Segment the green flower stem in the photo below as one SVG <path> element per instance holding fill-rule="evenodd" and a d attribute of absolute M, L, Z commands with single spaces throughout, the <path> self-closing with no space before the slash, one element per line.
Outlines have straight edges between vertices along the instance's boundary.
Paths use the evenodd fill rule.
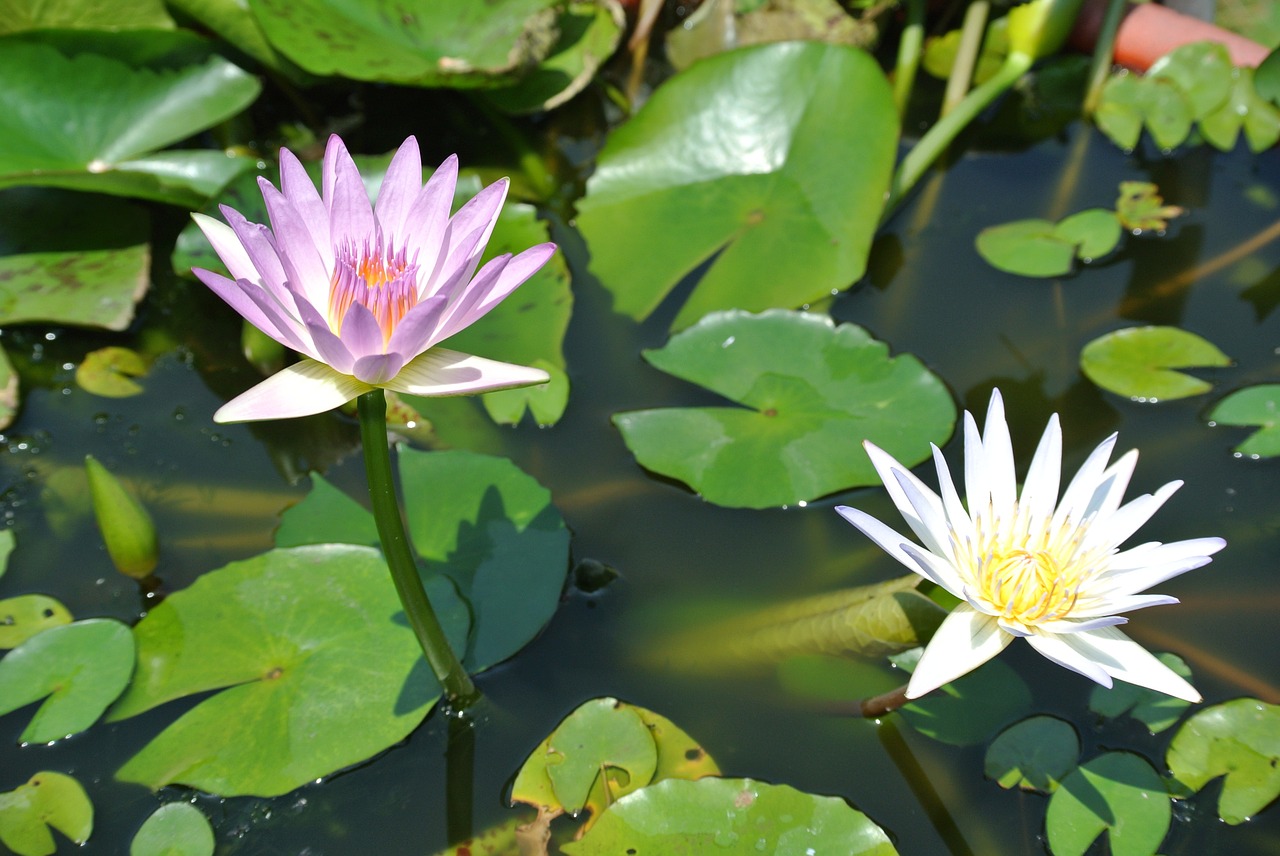
<path fill-rule="evenodd" d="M 393 479 L 387 437 L 385 396 L 380 388 L 358 396 L 358 414 L 371 502 L 384 554 L 398 595 L 410 624 L 433 672 L 443 688 L 445 696 L 455 710 L 464 710 L 478 699 L 479 693 L 451 648 L 422 584 L 403 524 Z"/>
<path fill-rule="evenodd" d="M 913 88 L 921 57 L 924 30 L 925 4 L 924 0 L 907 0 L 906 23 L 900 40 L 894 75 L 894 98 L 900 116 L 905 116 L 911 92 Z"/>
<path fill-rule="evenodd" d="M 1087 92 L 1083 104 L 1083 111 L 1086 118 L 1091 118 L 1096 111 L 1103 87 L 1108 79 L 1113 62 L 1114 44 L 1119 25 L 1128 6 L 1127 0 L 1111 0 L 1106 11 L 1097 39 L 1089 73 Z"/>
<path fill-rule="evenodd" d="M 881 219 L 882 225 L 890 218 L 927 169 L 940 157 L 959 134 L 990 104 L 1013 85 L 1033 65 L 1033 57 L 1024 53 L 1011 53 L 994 76 L 973 90 L 950 112 L 938 120 L 904 158 L 894 177 Z"/>
<path fill-rule="evenodd" d="M 941 111 L 942 116 L 948 114 L 961 102 L 970 88 L 986 30 L 990 9 L 989 0 L 975 0 L 966 10 L 961 32 L 961 38 L 945 90 Z"/>

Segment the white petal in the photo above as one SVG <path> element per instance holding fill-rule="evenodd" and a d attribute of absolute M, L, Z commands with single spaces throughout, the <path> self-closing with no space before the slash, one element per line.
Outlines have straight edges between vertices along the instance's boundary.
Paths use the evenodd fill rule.
<path fill-rule="evenodd" d="M 1090 598 L 1086 596 L 1081 597 L 1071 611 L 1071 616 L 1077 618 L 1091 618 L 1097 616 L 1118 614 L 1152 606 L 1177 604 L 1178 598 L 1162 595 L 1125 595 L 1123 596 Z"/>
<path fill-rule="evenodd" d="M 895 470 L 894 474 L 905 498 L 910 504 L 922 526 L 922 531 L 918 533 L 927 548 L 936 553 L 950 556 L 953 552 L 951 535 L 939 498 L 929 490 L 925 495 L 916 485 L 918 480 L 906 479 L 904 470 Z"/>
<path fill-rule="evenodd" d="M 1085 548 L 1095 547 L 1108 551 L 1112 550 L 1126 541 L 1161 508 L 1182 484 L 1180 480 L 1163 485 L 1154 495 L 1148 494 L 1137 497 L 1108 516 L 1098 518 L 1090 525 Z"/>
<path fill-rule="evenodd" d="M 920 567 L 903 549 L 903 545 L 910 543 L 909 539 L 875 518 L 858 509 L 846 506 L 838 506 L 834 509 L 847 521 L 857 528 L 893 558 L 914 572 L 923 573 Z M 933 580 L 936 584 L 943 585 L 940 580 Z"/>
<path fill-rule="evenodd" d="M 545 371 L 536 368 L 504 363 L 441 348 L 432 348 L 412 360 L 394 378 L 381 385 L 394 391 L 423 396 L 447 396 L 471 394 L 546 382 L 551 378 Z"/>
<path fill-rule="evenodd" d="M 222 423 L 298 417 L 324 412 L 339 406 L 373 388 L 350 376 L 341 374 L 323 363 L 305 359 L 273 375 L 221 407 L 214 415 L 214 421 Z"/>
<path fill-rule="evenodd" d="M 1175 673 L 1144 648 L 1117 629 L 1109 627 L 1094 631 L 1062 637 L 1063 641 L 1081 655 L 1095 662 L 1112 677 L 1192 702 L 1201 702 L 1201 696 L 1189 683 Z"/>
<path fill-rule="evenodd" d="M 1046 525 L 1051 518 L 1057 501 L 1061 475 L 1062 437 L 1057 413 L 1051 416 L 1035 452 L 1024 483 L 1020 501 L 1020 510 L 1027 514 L 1033 526 Z"/>
<path fill-rule="evenodd" d="M 960 499 L 945 460 L 939 448 L 931 442 L 931 449 L 939 484 L 939 493 L 946 516 L 948 527 L 963 549 L 968 549 L 974 538 L 974 529 L 973 522 Z"/>
<path fill-rule="evenodd" d="M 916 536 L 932 549 L 938 546 L 938 539 L 929 530 L 902 489 L 902 483 L 912 484 L 918 492 L 918 498 L 933 509 L 931 517 L 940 518 L 945 517 L 941 501 L 931 490 L 891 456 L 869 441 L 864 441 L 863 446 L 895 505 Z M 944 546 L 942 552 L 949 552 Z M 895 473 L 901 473 L 901 479 Z"/>
<path fill-rule="evenodd" d="M 913 569 L 958 597 L 962 597 L 969 581 L 951 562 L 930 552 L 918 548 L 915 544 L 908 542 L 902 545 L 902 549 L 914 562 Z"/>
<path fill-rule="evenodd" d="M 1083 511 L 1083 517 L 1092 516 L 1096 519 L 1102 519 L 1110 515 L 1120 506 L 1124 493 L 1127 489 L 1137 462 L 1138 454 L 1136 448 L 1124 454 L 1103 472 L 1093 494 Z"/>
<path fill-rule="evenodd" d="M 906 698 L 916 698 L 971 671 L 995 656 L 1007 646 L 1013 637 L 1002 631 L 992 617 L 977 612 L 965 604 L 960 604 L 943 621 L 928 644 L 910 679 L 906 693 Z"/>
<path fill-rule="evenodd" d="M 258 272 L 241 243 L 230 226 L 200 213 L 192 213 L 192 218 L 229 271 L 232 279 L 242 279 L 257 280 Z"/>
<path fill-rule="evenodd" d="M 1117 434 L 1113 434 L 1094 449 L 1067 486 L 1050 526 L 1051 531 L 1058 531 L 1069 517 L 1078 525 L 1083 520 L 1084 512 L 1098 485 L 1117 438 Z"/>
<path fill-rule="evenodd" d="M 970 516 L 976 521 L 981 517 L 986 518 L 991 511 L 990 490 L 987 478 L 987 468 L 982 440 L 975 421 L 971 413 L 967 411 L 963 415 L 964 429 L 964 456 L 966 499 Z"/>
<path fill-rule="evenodd" d="M 1002 517 L 1013 508 L 1016 499 L 1016 474 L 1011 440 L 1004 411 L 1002 398 L 998 389 L 993 389 L 985 422 L 982 443 L 987 470 L 987 485 L 990 492 L 992 505 Z"/>
<path fill-rule="evenodd" d="M 1072 634 L 1059 635 L 1045 634 L 1027 636 L 1028 643 L 1040 653 L 1053 662 L 1078 673 L 1108 688 L 1113 685 L 1110 675 L 1091 658 L 1080 653 L 1069 641 L 1079 637 Z"/>

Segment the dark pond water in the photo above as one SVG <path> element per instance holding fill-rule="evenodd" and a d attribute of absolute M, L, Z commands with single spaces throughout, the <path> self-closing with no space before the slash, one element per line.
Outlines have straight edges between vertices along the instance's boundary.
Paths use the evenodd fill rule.
<path fill-rule="evenodd" d="M 836 320 L 862 324 L 896 353 L 913 352 L 945 381 L 963 406 L 982 412 L 993 384 L 1004 391 L 1023 468 L 1050 412 L 1062 413 L 1070 469 L 1112 430 L 1142 452 L 1131 495 L 1182 477 L 1187 485 L 1143 530 L 1146 540 L 1222 535 L 1230 545 L 1212 564 L 1160 587 L 1184 603 L 1138 613 L 1129 628 L 1148 647 L 1181 653 L 1209 703 L 1247 694 L 1280 703 L 1275 616 L 1280 607 L 1280 462 L 1235 459 L 1230 451 L 1246 432 L 1206 426 L 1206 410 L 1232 389 L 1280 378 L 1280 240 L 1221 262 L 1243 242 L 1280 221 L 1280 162 L 1274 154 L 1220 156 L 1197 150 L 1151 161 L 1122 153 L 1077 125 L 1069 137 L 1014 154 L 972 154 L 923 188 L 878 239 L 869 277 L 829 306 Z M 675 624 L 899 575 L 902 570 L 830 510 L 837 502 L 855 504 L 896 525 L 897 517 L 882 490 L 864 490 L 786 510 L 746 511 L 718 508 L 639 469 L 609 422 L 617 410 L 709 402 L 711 397 L 646 366 L 638 352 L 663 344 L 671 311 L 640 326 L 610 312 L 610 298 L 585 270 L 582 240 L 563 224 L 556 230 L 574 269 L 576 307 L 566 348 L 574 395 L 560 425 L 500 431 L 506 453 L 549 488 L 574 533 L 573 554 L 616 566 L 622 577 L 597 594 L 570 593 L 544 633 L 516 658 L 478 679 L 487 698 L 475 731 L 471 813 L 477 830 L 506 819 L 505 785 L 527 755 L 567 712 L 591 697 L 613 695 L 663 713 L 703 743 L 726 772 L 844 797 L 887 829 L 904 855 L 1042 853 L 1044 798 L 1005 792 L 982 776 L 982 747 L 956 748 L 933 742 L 900 723 L 882 725 L 819 713 L 789 698 L 770 669 L 702 674 L 679 657 L 651 666 L 644 657 Z M 305 472 L 314 466 L 356 497 L 365 489 L 354 424 L 335 415 L 265 426 L 215 426 L 210 417 L 220 402 L 254 381 L 238 354 L 239 323 L 200 287 L 164 273 L 176 217 L 159 226 L 156 284 L 138 332 L 123 337 L 34 328 L 4 331 L 4 342 L 43 385 L 28 389 L 21 419 L 5 434 L 4 510 L 19 539 L 3 593 L 46 592 L 59 597 L 77 617 L 112 616 L 132 622 L 146 605 L 135 584 L 113 572 L 80 496 L 58 512 L 40 491 L 91 452 L 118 473 L 141 480 L 164 541 L 160 578 L 168 590 L 179 590 L 204 571 L 269 548 L 277 513 L 306 494 Z M 420 854 L 446 845 L 446 722 L 435 714 L 410 739 L 367 764 L 276 800 L 199 798 L 225 854 Z M 985 226 L 1025 217 L 1057 218 L 1086 207 L 1109 206 L 1122 179 L 1156 180 L 1167 200 L 1191 209 L 1164 237 L 1131 238 L 1115 258 L 1062 281 L 1033 281 L 994 272 L 972 250 L 973 235 Z M 113 782 L 113 772 L 189 703 L 182 702 L 45 747 L 17 747 L 30 708 L 0 718 L 0 770 L 15 783 L 44 768 L 72 773 L 86 785 L 98 814 L 85 854 L 120 854 L 157 801 L 140 787 Z M 1217 343 L 1236 363 L 1202 375 L 1216 383 L 1209 395 L 1157 405 L 1129 402 L 1097 390 L 1077 369 L 1080 347 L 1108 330 L 1143 323 L 1177 324 Z M 1032 687 L 1036 709 L 1076 723 L 1087 757 L 1106 748 L 1133 748 L 1160 768 L 1167 736 L 1153 739 L 1129 719 L 1102 723 L 1087 712 L 1089 684 L 1014 645 L 1003 657 Z M 1180 811 L 1162 853 L 1280 853 L 1280 816 L 1274 808 L 1241 828 L 1215 821 L 1216 784 Z M 137 345 L 158 334 L 186 343 L 157 364 L 141 397 L 117 401 L 95 398 L 73 386 L 71 366 L 103 343 Z M 888 674 L 876 687 L 847 687 L 850 700 L 901 682 Z M 944 451 L 958 463 L 959 444 L 952 440 Z"/>

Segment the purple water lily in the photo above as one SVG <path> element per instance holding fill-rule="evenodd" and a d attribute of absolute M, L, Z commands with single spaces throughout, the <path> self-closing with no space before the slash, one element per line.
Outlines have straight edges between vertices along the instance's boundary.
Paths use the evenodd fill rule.
<path fill-rule="evenodd" d="M 475 322 L 543 266 L 557 248 L 553 243 L 540 244 L 515 255 L 501 254 L 476 271 L 507 194 L 506 178 L 485 188 L 450 217 L 458 169 L 456 156 L 449 157 L 423 186 L 421 157 L 415 137 L 409 137 L 392 158 L 375 204 L 370 204 L 361 175 L 343 143 L 335 134 L 326 147 L 320 192 L 291 151 L 280 151 L 281 188 L 259 178 L 271 226 L 253 223 L 229 206 L 220 207 L 227 224 L 199 214 L 192 215 L 231 274 L 231 279 L 200 268 L 193 272 L 247 321 L 305 357 L 222 406 L 213 418 L 220 423 L 304 416 L 329 410 L 375 388 L 426 396 L 462 395 L 545 382 L 550 377 L 540 369 L 503 363 L 438 347 L 438 343 Z"/>

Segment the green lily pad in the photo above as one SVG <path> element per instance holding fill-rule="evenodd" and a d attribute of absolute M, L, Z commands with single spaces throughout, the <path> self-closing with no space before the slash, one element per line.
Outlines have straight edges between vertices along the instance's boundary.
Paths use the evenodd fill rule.
<path fill-rule="evenodd" d="M 976 237 L 976 249 L 990 265 L 1007 272 L 1032 277 L 1058 277 L 1072 272 L 1076 257 L 1088 261 L 1108 254 L 1115 248 L 1121 236 L 1120 224 L 1114 212 L 1103 209 L 1087 209 L 1056 223 L 1039 219 L 1021 220 L 986 228 Z"/>
<path fill-rule="evenodd" d="M 315 81 L 314 77 L 303 71 L 287 59 L 272 46 L 245 0 L 171 0 L 167 5 L 199 24 L 254 60 L 282 74 L 290 80 L 301 85 L 307 85 Z"/>
<path fill-rule="evenodd" d="M 955 406 L 943 383 L 910 354 L 889 358 L 887 347 L 853 324 L 837 326 L 826 316 L 772 309 L 756 316 L 739 310 L 712 314 L 659 349 L 646 351 L 645 357 L 655 368 L 710 389 L 743 407 L 670 408 L 620 413 L 612 417 L 629 449 L 646 469 L 684 482 L 712 503 L 735 507 L 765 508 L 810 500 L 841 490 L 880 482 L 860 443 L 867 438 L 910 467 L 928 456 L 929 441 L 942 443 L 954 428 Z"/>
<path fill-rule="evenodd" d="M 1023 679 L 1009 666 L 998 660 L 993 660 L 931 693 L 910 702 L 899 710 L 900 715 L 914 729 L 931 738 L 950 745 L 965 746 L 981 743 L 1005 725 L 1028 715 L 1032 704 L 1031 692 Z"/>
<path fill-rule="evenodd" d="M 1107 255 L 1117 246 L 1122 234 L 1121 224 L 1114 211 L 1096 208 L 1082 211 L 1067 217 L 1058 223 L 1054 231 L 1054 236 L 1073 245 L 1077 257 L 1086 262 Z"/>
<path fill-rule="evenodd" d="M 1096 686 L 1090 692 L 1089 707 L 1092 712 L 1105 717 L 1117 717 L 1127 712 L 1131 716 L 1146 725 L 1151 734 L 1156 734 L 1174 725 L 1190 705 L 1187 701 L 1125 682 L 1118 682 L 1111 688 Z M 1183 678 L 1191 678 L 1191 670 L 1181 658 L 1174 654 L 1165 652 L 1157 655 L 1159 660 Z"/>
<path fill-rule="evenodd" d="M 1080 751 L 1080 739 L 1074 727 L 1069 723 L 1055 717 L 1041 715 L 1027 718 L 1006 729 L 988 747 L 984 761 L 985 775 L 994 780 L 1004 789 L 1017 788 L 1048 794 L 1056 790 L 1064 777 L 1076 767 Z"/>
<path fill-rule="evenodd" d="M 152 154 L 157 150 L 189 137 L 242 111 L 259 95 L 258 80 L 216 54 L 211 44 L 184 31 L 99 32 L 55 31 L 9 36 L 0 41 L 0 77 L 7 81 L 0 95 L 0 186 L 41 185 L 135 196 L 180 204 L 200 205 L 215 188 L 249 163 L 214 152 Z"/>
<path fill-rule="evenodd" d="M 63 604 L 51 597 L 38 594 L 28 594 L 0 600 L 0 649 L 16 648 L 32 637 L 52 628 L 69 624 L 73 621 L 71 614 Z"/>
<path fill-rule="evenodd" d="M 1233 70 L 1232 84 L 1229 96 L 1219 109 L 1201 119 L 1200 128 L 1206 140 L 1221 151 L 1230 151 L 1235 147 L 1240 130 L 1244 129 L 1247 141 L 1252 151 L 1261 152 L 1273 146 L 1280 137 L 1280 110 L 1257 94 L 1254 82 L 1255 78 L 1253 68 L 1238 68 Z"/>
<path fill-rule="evenodd" d="M 132 635 L 126 625 L 112 619 L 90 619 L 52 628 L 29 639 L 0 660 L 0 716 L 48 696 L 21 735 L 22 743 L 47 743 L 87 730 L 126 687 L 134 667 L 134 645 Z"/>
<path fill-rule="evenodd" d="M 558 35 L 557 42 L 544 59 L 512 86 L 487 90 L 484 97 L 506 112 L 521 114 L 553 109 L 566 102 L 581 91 L 593 80 L 598 69 L 615 51 L 626 22 L 621 5 L 593 0 L 572 0 L 559 14 L 556 24 Z"/>
<path fill-rule="evenodd" d="M 215 849 L 215 839 L 211 826 L 203 813 L 190 803 L 175 802 L 162 806 L 147 818 L 132 840 L 130 847 L 130 856 L 212 856 Z"/>
<path fill-rule="evenodd" d="M 422 452 L 406 448 L 399 452 L 399 467 L 410 539 L 423 561 L 424 579 L 450 579 L 472 610 L 474 622 L 463 660 L 469 671 L 477 672 L 509 657 L 534 638 L 557 608 L 568 568 L 568 532 L 550 501 L 550 493 L 507 459 L 460 451 Z M 277 547 L 344 541 L 373 545 L 379 542 L 371 513 L 315 476 L 317 488 L 301 502 L 284 513 L 276 538 Z"/>
<path fill-rule="evenodd" d="M 1257 426 L 1259 430 L 1250 435 L 1245 441 L 1235 447 L 1236 454 L 1258 458 L 1280 456 L 1280 384 L 1262 384 L 1235 391 L 1219 402 L 1208 414 L 1208 419 L 1212 425 Z"/>
<path fill-rule="evenodd" d="M 303 69 L 319 75 L 338 75 L 353 79 L 428 86 L 472 87 L 508 83 L 532 68 L 551 51 L 557 40 L 555 0 L 488 0 L 483 4 L 467 0 L 441 0 L 402 8 L 391 0 L 249 0 L 249 5 L 271 44 Z"/>
<path fill-rule="evenodd" d="M 1137 755 L 1126 752 L 1109 752 L 1090 760 L 1068 775 L 1051 797 L 1046 814 L 1046 827 L 1050 848 L 1054 856 L 1083 856 L 1095 839 L 1105 831 L 1109 840 L 1110 852 L 1116 856 L 1151 856 L 1156 853 L 1170 826 L 1172 812 L 1169 796 L 1159 776 L 1150 764 Z"/>
<path fill-rule="evenodd" d="M 1192 109 L 1187 97 L 1176 83 L 1164 78 L 1141 77 L 1131 73 L 1124 73 L 1109 79 L 1103 88 L 1101 98 L 1094 117 L 1098 127 L 1120 147 L 1130 151 L 1137 146 L 1144 125 L 1151 134 L 1157 145 L 1164 149 L 1173 149 L 1185 141 L 1191 130 L 1193 122 Z"/>
<path fill-rule="evenodd" d="M 1271 52 L 1255 70 L 1254 82 L 1257 93 L 1260 97 L 1273 104 L 1280 105 L 1280 48 Z"/>
<path fill-rule="evenodd" d="M 1247 821 L 1280 795 L 1280 707 L 1249 698 L 1240 698 L 1202 710 L 1188 720 L 1173 738 L 1165 758 L 1174 779 L 1197 792 L 1213 779 L 1225 775 L 1217 812 L 1227 824 L 1235 825 Z"/>
<path fill-rule="evenodd" d="M 1166 229 L 1168 220 L 1182 215 L 1186 212 L 1179 206 L 1165 205 L 1156 185 L 1150 182 L 1132 181 L 1122 181 L 1119 186 L 1119 194 L 1116 201 L 1116 215 L 1123 226 L 1130 230 L 1139 232 L 1150 230 L 1160 231 Z"/>
<path fill-rule="evenodd" d="M 839 798 L 809 795 L 786 785 L 771 785 L 747 779 L 704 778 L 694 781 L 668 779 L 627 795 L 611 806 L 580 841 L 563 844 L 562 849 L 572 856 L 588 856 L 625 853 L 661 853 L 722 854 L 726 856 L 757 856 L 761 853 L 795 854 L 832 852 L 854 856 L 894 856 L 897 852 L 883 831 L 868 818 Z"/>
<path fill-rule="evenodd" d="M 36 773 L 26 784 L 0 795 L 0 842 L 20 856 L 48 856 L 58 848 L 50 830 L 55 829 L 77 844 L 83 844 L 91 835 L 93 827 L 93 806 L 82 786 L 73 777 L 50 771 Z"/>
<path fill-rule="evenodd" d="M 611 134 L 579 205 L 578 225 L 591 251 L 590 269 L 613 295 L 615 310 L 637 319 L 647 317 L 682 279 L 704 264 L 708 268 L 672 325 L 683 329 L 712 310 L 735 308 L 754 310 L 811 303 L 849 285 L 862 276 L 895 161 L 898 118 L 889 86 L 875 60 L 858 49 L 812 42 L 788 42 L 734 50 L 702 60 L 664 84 L 629 122 Z"/>
<path fill-rule="evenodd" d="M 174 722 L 117 771 L 117 778 L 156 789 L 177 782 L 220 795 L 276 796 L 368 758 L 400 741 L 419 724 L 439 696 L 439 687 L 427 669 L 419 645 L 405 621 L 383 558 L 372 548 L 331 544 L 276 550 L 202 575 L 188 588 L 171 595 L 137 624 L 138 673 L 109 716 L 114 720 L 136 715 L 173 699 L 219 689 Z M 465 627 L 465 615 L 440 609 L 442 623 L 455 639 Z"/>
<path fill-rule="evenodd" d="M 0 347 L 0 429 L 7 428 L 13 421 L 16 416 L 19 403 L 19 375 L 15 370 L 6 352 Z"/>
<path fill-rule="evenodd" d="M 86 391 L 99 396 L 114 398 L 128 397 L 142 393 L 144 388 L 132 379 L 145 375 L 148 369 L 146 360 L 136 352 L 122 347 L 111 346 L 88 353 L 76 369 L 75 377 L 77 385 Z"/>
<path fill-rule="evenodd" d="M 1191 367 L 1221 367 L 1229 365 L 1231 360 L 1210 342 L 1190 332 L 1175 327 L 1150 326 L 1121 329 L 1094 339 L 1083 348 L 1080 358 L 1081 369 L 1092 382 L 1111 392 L 1145 402 L 1183 398 L 1203 393 L 1212 388 L 1210 383 L 1174 370 Z"/>
<path fill-rule="evenodd" d="M 1217 110 L 1226 103 L 1232 84 L 1233 65 L 1225 46 L 1211 41 L 1201 41 L 1180 46 L 1157 60 L 1148 70 L 1148 78 L 1169 80 L 1181 89 L 1186 96 L 1194 118 L 1201 119 Z"/>
<path fill-rule="evenodd" d="M 7 569 L 9 558 L 16 545 L 16 537 L 13 530 L 8 528 L 2 528 L 0 531 L 0 577 L 3 577 Z"/>
<path fill-rule="evenodd" d="M 45 0 L 36 4 L 25 0 L 0 0 L 0 35 L 30 30 L 51 29 L 79 29 L 102 30 L 137 29 L 171 29 L 175 24 L 166 11 L 162 0 L 113 0 L 109 3 L 87 2 L 83 0 Z"/>

